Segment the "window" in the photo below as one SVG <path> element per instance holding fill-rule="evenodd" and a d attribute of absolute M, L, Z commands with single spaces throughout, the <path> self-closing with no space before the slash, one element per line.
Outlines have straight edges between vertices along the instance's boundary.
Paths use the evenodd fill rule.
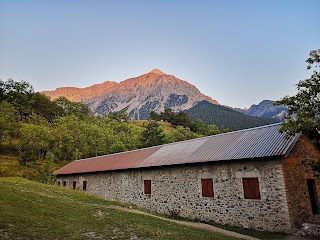
<path fill-rule="evenodd" d="M 144 194 L 150 195 L 151 193 L 151 180 L 144 180 Z"/>
<path fill-rule="evenodd" d="M 76 187 L 76 181 L 73 181 L 73 188 L 75 191 Z"/>
<path fill-rule="evenodd" d="M 86 191 L 87 189 L 87 181 L 83 181 L 83 191 Z"/>
<path fill-rule="evenodd" d="M 66 185 L 66 181 L 63 181 L 63 186 L 66 187 L 67 183 Z"/>
<path fill-rule="evenodd" d="M 60 181 L 58 181 L 57 184 L 59 187 L 61 185 Z"/>
<path fill-rule="evenodd" d="M 259 182 L 257 177 L 253 178 L 242 178 L 244 194 L 244 198 L 247 199 L 261 199 L 260 191 L 259 186 Z"/>
<path fill-rule="evenodd" d="M 213 180 L 211 179 L 201 179 L 202 191 L 202 196 L 205 197 L 214 197 L 213 186 Z"/>

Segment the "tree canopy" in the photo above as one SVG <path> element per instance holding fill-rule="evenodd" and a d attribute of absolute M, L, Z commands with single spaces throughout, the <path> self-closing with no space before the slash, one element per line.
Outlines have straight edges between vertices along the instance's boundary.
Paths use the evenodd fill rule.
<path fill-rule="evenodd" d="M 320 49 L 311 51 L 307 60 L 305 61 L 308 63 L 307 68 L 309 70 L 313 70 L 311 76 L 304 80 L 299 81 L 297 85 L 297 91 L 296 95 L 292 96 L 286 96 L 280 100 L 275 103 L 278 105 L 286 105 L 288 108 L 288 113 L 280 131 L 285 132 L 289 135 L 293 135 L 299 132 L 303 132 L 311 135 L 319 144 L 320 118 L 320 74 L 319 70 L 320 64 Z"/>

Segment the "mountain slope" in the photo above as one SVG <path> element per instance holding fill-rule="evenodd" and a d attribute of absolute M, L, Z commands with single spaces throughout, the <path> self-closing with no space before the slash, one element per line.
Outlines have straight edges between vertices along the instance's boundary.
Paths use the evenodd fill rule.
<path fill-rule="evenodd" d="M 254 117 L 252 116 L 248 116 L 242 113 L 236 111 L 230 108 L 219 105 L 215 105 L 207 101 L 203 101 L 195 106 L 185 111 L 186 114 L 192 119 L 201 118 L 206 124 L 213 124 L 217 125 L 221 129 L 230 128 L 233 130 L 238 130 L 243 129 L 265 125 L 275 123 L 280 121 L 276 119 Z"/>
<path fill-rule="evenodd" d="M 268 100 L 264 100 L 257 105 L 252 105 L 249 109 L 244 111 L 244 114 L 252 116 L 254 116 L 266 118 L 272 118 L 280 120 L 284 120 L 285 117 L 288 112 L 288 111 L 287 107 L 283 106 L 274 106 L 275 101 Z"/>
<path fill-rule="evenodd" d="M 100 95 L 104 94 L 108 92 L 118 84 L 119 83 L 111 81 L 107 81 L 100 84 L 96 84 L 85 88 L 67 87 L 62 87 L 52 91 L 43 91 L 42 93 L 48 96 L 53 100 L 59 98 L 57 97 L 63 96 L 70 100 L 71 101 L 76 102 L 85 101 L 94 97 L 98 95 Z"/>
<path fill-rule="evenodd" d="M 155 111 L 160 112 L 167 108 L 170 108 L 174 111 L 178 111 L 188 109 L 194 106 L 201 101 L 206 100 L 214 104 L 218 104 L 218 102 L 203 94 L 193 85 L 185 81 L 179 79 L 171 75 L 166 74 L 155 68 L 154 70 L 146 74 L 117 83 L 113 82 L 107 82 L 97 87 L 100 91 L 95 94 L 91 94 L 95 91 L 93 86 L 84 89 L 70 88 L 60 88 L 53 91 L 42 92 L 53 99 L 59 96 L 64 96 L 72 100 L 83 101 L 92 109 L 95 114 L 104 115 L 112 111 L 118 111 L 125 110 L 129 115 L 131 119 L 147 119 L 150 111 Z"/>

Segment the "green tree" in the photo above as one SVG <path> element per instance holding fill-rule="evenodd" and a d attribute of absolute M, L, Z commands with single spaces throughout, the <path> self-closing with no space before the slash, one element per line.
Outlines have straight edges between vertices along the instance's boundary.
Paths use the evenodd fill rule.
<path fill-rule="evenodd" d="M 7 102 L 8 101 L 3 101 L 1 102 L 0 103 L 0 148 L 2 147 L 4 143 L 11 145 L 12 143 L 13 138 L 18 134 L 19 128 L 19 117 L 17 112 L 13 105 Z"/>
<path fill-rule="evenodd" d="M 110 149 L 110 153 L 115 153 L 127 151 L 127 149 L 125 145 L 122 141 L 117 141 L 111 145 Z"/>
<path fill-rule="evenodd" d="M 186 140 L 186 137 L 183 131 L 184 128 L 182 126 L 178 126 L 178 127 L 167 133 L 165 133 L 165 141 L 166 143 L 170 143 L 175 142 L 182 141 Z"/>
<path fill-rule="evenodd" d="M 74 148 L 74 140 L 71 132 L 66 126 L 61 124 L 62 125 L 53 125 L 52 131 L 51 131 L 54 138 L 53 145 L 51 150 L 58 159 L 63 160 L 68 160 L 72 159 Z"/>
<path fill-rule="evenodd" d="M 54 170 L 54 156 L 51 152 L 47 152 L 47 153 L 43 162 L 40 168 L 39 172 L 41 176 L 41 180 L 40 181 L 47 184 L 52 184 L 54 180 L 53 172 Z"/>
<path fill-rule="evenodd" d="M 224 130 L 223 128 L 223 133 L 226 133 L 234 131 L 230 128 L 225 128 Z"/>
<path fill-rule="evenodd" d="M 221 133 L 220 132 L 219 128 L 215 125 L 213 124 L 209 125 L 205 124 L 205 123 L 202 119 L 196 118 L 195 120 L 191 122 L 190 127 L 191 130 L 196 133 L 202 135 L 208 136 L 213 135 Z"/>
<path fill-rule="evenodd" d="M 89 124 L 87 122 L 87 126 L 86 137 L 89 149 L 88 155 L 91 156 L 98 156 L 106 153 L 104 144 L 105 142 L 105 133 L 97 124 L 93 123 Z"/>
<path fill-rule="evenodd" d="M 168 143 L 182 141 L 197 138 L 201 137 L 200 135 L 190 130 L 191 129 L 187 127 L 187 128 L 180 126 L 178 126 L 170 132 L 165 133 L 165 142 Z"/>
<path fill-rule="evenodd" d="M 213 135 L 219 134 L 220 132 L 219 128 L 218 127 L 218 126 L 211 124 L 213 125 L 207 125 L 206 132 L 204 135 L 208 136 Z"/>
<path fill-rule="evenodd" d="M 190 128 L 192 131 L 197 133 L 200 134 L 204 135 L 206 131 L 207 126 L 202 119 L 198 118 L 195 119 L 195 120 L 191 122 L 190 127 Z"/>
<path fill-rule="evenodd" d="M 190 120 L 188 116 L 183 112 L 181 111 L 176 114 L 174 114 L 171 120 L 171 124 L 174 126 L 178 126 L 189 127 L 190 125 Z"/>
<path fill-rule="evenodd" d="M 50 130 L 48 127 L 39 125 L 28 124 L 24 123 L 26 124 L 23 124 L 20 130 L 20 147 L 22 155 L 21 156 L 21 161 L 26 165 L 30 162 L 31 162 L 38 159 L 43 159 L 45 155 L 49 149 L 50 144 L 53 140 L 51 135 Z"/>
<path fill-rule="evenodd" d="M 92 115 L 91 111 L 89 107 L 83 103 L 79 102 L 73 102 L 64 97 L 59 97 L 59 98 L 54 101 L 54 102 L 64 110 L 65 114 L 70 115 L 74 115 L 82 119 L 88 118 L 91 114 Z"/>
<path fill-rule="evenodd" d="M 145 125 L 144 128 L 145 128 L 142 132 L 141 136 L 141 140 L 143 147 L 147 147 L 164 144 L 165 142 L 164 136 L 165 137 L 163 128 L 160 125 L 160 124 L 155 121 L 152 120 L 147 122 L 149 123 Z"/>
<path fill-rule="evenodd" d="M 171 110 L 173 109 L 168 108 L 170 109 L 165 109 L 164 112 L 161 113 L 161 116 L 162 120 L 166 122 L 170 122 L 170 124 L 175 115 L 173 111 Z"/>
<path fill-rule="evenodd" d="M 161 119 L 161 114 L 159 114 L 154 111 L 150 111 L 149 116 L 149 120 L 160 121 Z"/>
<path fill-rule="evenodd" d="M 0 102 L 5 101 L 6 101 L 12 104 L 18 112 L 20 117 L 21 121 L 27 118 L 32 112 L 32 108 L 30 104 L 31 99 L 34 92 L 33 87 L 28 82 L 24 81 L 17 82 L 12 79 L 7 79 L 9 80 L 5 81 L 0 80 Z"/>
<path fill-rule="evenodd" d="M 56 116 L 63 114 L 63 109 L 54 102 L 53 102 L 46 96 L 40 93 L 35 93 L 31 84 L 25 81 L 16 82 L 12 79 L 5 81 L 0 80 L 0 102 L 6 101 L 13 105 L 19 114 L 21 121 L 27 120 L 32 113 L 36 114 L 45 118 L 50 121 Z"/>
<path fill-rule="evenodd" d="M 126 147 L 126 150 L 132 150 L 136 149 L 140 146 L 141 146 L 140 138 L 141 136 L 141 132 L 140 128 L 132 124 L 127 124 L 126 130 L 118 133 L 119 138 L 123 143 Z"/>
<path fill-rule="evenodd" d="M 76 148 L 73 153 L 72 160 L 78 160 L 82 158 L 82 154 L 78 148 Z"/>
<path fill-rule="evenodd" d="M 129 118 L 128 113 L 125 111 L 120 111 L 116 112 L 111 112 L 106 115 L 106 118 L 111 121 L 122 122 L 127 122 Z"/>
<path fill-rule="evenodd" d="M 30 100 L 30 106 L 31 106 L 34 113 L 41 116 L 50 121 L 53 120 L 54 117 L 63 115 L 64 111 L 62 107 L 51 101 L 49 97 L 48 97 L 43 94 L 37 92 L 33 94 Z"/>
<path fill-rule="evenodd" d="M 309 57 L 306 61 L 308 64 L 307 69 L 313 69 L 313 72 L 310 77 L 304 80 L 299 81 L 297 85 L 297 94 L 293 96 L 287 96 L 276 102 L 276 105 L 286 105 L 288 108 L 288 114 L 286 117 L 285 121 L 282 125 L 281 131 L 285 132 L 289 135 L 293 135 L 299 132 L 303 132 L 308 134 L 314 137 L 319 144 L 320 116 L 320 72 L 317 70 L 320 66 L 320 49 L 309 52 Z"/>

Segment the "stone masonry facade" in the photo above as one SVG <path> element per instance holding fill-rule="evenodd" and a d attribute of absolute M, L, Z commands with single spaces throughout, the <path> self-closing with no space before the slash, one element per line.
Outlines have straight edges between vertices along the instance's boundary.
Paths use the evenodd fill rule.
<path fill-rule="evenodd" d="M 73 181 L 76 181 L 77 189 L 81 190 L 83 181 L 87 181 L 87 191 L 106 199 L 124 202 L 164 214 L 177 214 L 183 217 L 243 227 L 272 231 L 290 231 L 292 224 L 289 218 L 289 211 L 286 198 L 286 190 L 281 159 L 263 159 L 243 160 L 184 165 L 163 167 L 126 170 L 70 175 L 57 175 L 56 182 L 66 181 L 68 187 L 73 188 Z M 258 178 L 261 199 L 245 199 L 242 181 L 243 178 Z M 213 179 L 214 197 L 202 197 L 201 179 Z M 144 194 L 144 180 L 151 180 L 151 195 Z"/>
<path fill-rule="evenodd" d="M 320 162 L 320 153 L 316 146 L 310 141 L 306 135 L 302 135 L 299 139 L 297 143 L 292 150 L 288 157 L 283 159 L 282 161 L 284 172 L 284 177 L 286 188 L 287 199 L 290 216 L 291 224 L 296 228 L 300 229 L 303 223 L 307 223 L 311 219 L 313 215 L 310 201 L 310 197 L 307 182 L 307 180 L 313 180 L 315 184 L 315 188 L 318 200 L 320 196 L 319 197 L 320 189 L 320 180 L 319 173 L 315 172 L 312 167 L 313 167 L 315 163 Z M 320 211 L 319 201 L 318 203 L 318 210 Z"/>

